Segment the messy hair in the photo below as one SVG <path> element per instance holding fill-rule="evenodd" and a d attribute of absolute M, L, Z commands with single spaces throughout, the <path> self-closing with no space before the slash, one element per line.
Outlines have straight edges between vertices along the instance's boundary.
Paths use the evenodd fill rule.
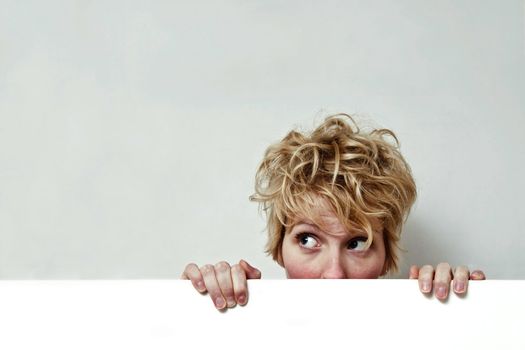
<path fill-rule="evenodd" d="M 409 166 L 399 151 L 399 143 L 394 133 L 387 129 L 375 129 L 370 132 L 362 132 L 349 114 L 336 114 L 326 118 L 323 123 L 310 133 L 302 133 L 293 129 L 280 141 L 268 147 L 256 174 L 255 191 L 249 200 L 258 202 L 266 214 L 268 237 L 266 252 L 282 266 L 282 244 L 284 236 L 294 224 L 296 219 L 305 216 L 321 228 L 322 221 L 315 213 L 315 208 L 320 206 L 320 200 L 325 200 L 339 220 L 349 230 L 362 230 L 368 235 L 367 248 L 372 244 L 373 234 L 371 219 L 376 218 L 382 223 L 386 254 L 385 262 L 382 274 L 397 270 L 400 233 L 404 222 L 416 197 L 416 186 Z"/>

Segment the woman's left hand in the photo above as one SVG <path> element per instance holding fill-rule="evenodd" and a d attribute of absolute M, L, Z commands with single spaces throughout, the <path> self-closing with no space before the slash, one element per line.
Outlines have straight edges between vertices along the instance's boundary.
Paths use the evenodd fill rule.
<path fill-rule="evenodd" d="M 448 263 L 439 263 L 435 268 L 430 265 L 424 265 L 421 268 L 415 265 L 411 266 L 409 277 L 411 279 L 418 279 L 420 291 L 425 294 L 430 294 L 433 290 L 436 297 L 441 300 L 444 300 L 448 297 L 451 279 L 453 281 L 452 286 L 455 293 L 459 295 L 463 295 L 467 292 L 469 280 L 486 280 L 485 274 L 480 270 L 476 270 L 470 273 L 466 266 L 460 266 L 454 269 L 453 271 Z"/>

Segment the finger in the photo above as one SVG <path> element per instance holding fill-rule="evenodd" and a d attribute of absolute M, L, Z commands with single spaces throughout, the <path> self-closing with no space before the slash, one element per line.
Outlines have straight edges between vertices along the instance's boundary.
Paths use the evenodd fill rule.
<path fill-rule="evenodd" d="M 248 298 L 248 292 L 246 274 L 244 269 L 239 265 L 237 264 L 231 267 L 231 274 L 232 278 L 235 297 L 239 305 L 246 305 Z"/>
<path fill-rule="evenodd" d="M 460 266 L 456 268 L 454 272 L 453 287 L 454 292 L 458 294 L 465 294 L 468 288 L 469 272 L 469 271 L 467 267 L 465 266 Z"/>
<path fill-rule="evenodd" d="M 419 274 L 418 279 L 419 287 L 421 292 L 427 294 L 431 292 L 432 290 L 432 282 L 434 278 L 434 270 L 433 266 L 429 265 L 425 265 L 419 269 Z"/>
<path fill-rule="evenodd" d="M 224 298 L 220 289 L 219 284 L 216 278 L 214 266 L 209 264 L 204 266 L 200 269 L 203 277 L 204 282 L 212 300 L 214 303 L 216 308 L 220 310 L 226 307 L 226 302 Z"/>
<path fill-rule="evenodd" d="M 186 267 L 181 277 L 181 279 L 187 279 L 191 280 L 192 284 L 196 290 L 202 293 L 206 292 L 206 288 L 203 279 L 202 275 L 197 265 L 193 263 L 189 263 Z"/>
<path fill-rule="evenodd" d="M 215 274 L 221 291 L 223 296 L 226 300 L 227 306 L 230 307 L 235 307 L 236 303 L 232 281 L 231 274 L 231 269 L 229 264 L 225 261 L 221 261 L 215 265 Z"/>
<path fill-rule="evenodd" d="M 435 295 L 438 299 L 442 300 L 446 299 L 448 295 L 451 278 L 451 266 L 447 263 L 439 263 L 436 268 L 434 280 L 434 287 Z"/>
<path fill-rule="evenodd" d="M 254 267 L 249 264 L 244 260 L 241 259 L 239 263 L 239 264 L 245 271 L 247 280 L 248 279 L 260 279 L 261 277 L 261 271 Z"/>
<path fill-rule="evenodd" d="M 412 265 L 409 272 L 409 279 L 417 279 L 419 275 L 419 267 L 416 265 Z"/>
<path fill-rule="evenodd" d="M 473 280 L 485 280 L 486 278 L 486 277 L 483 271 L 479 270 L 474 270 L 470 275 L 470 279 Z"/>

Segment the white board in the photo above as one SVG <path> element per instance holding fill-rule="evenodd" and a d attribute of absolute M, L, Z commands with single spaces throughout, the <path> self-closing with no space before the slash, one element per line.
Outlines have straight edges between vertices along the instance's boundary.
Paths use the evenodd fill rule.
<path fill-rule="evenodd" d="M 367 348 L 480 349 L 524 349 L 525 281 L 471 281 L 468 295 L 462 299 L 452 294 L 446 303 L 424 296 L 418 290 L 415 280 L 265 280 L 249 281 L 250 299 L 248 305 L 220 312 L 214 308 L 208 296 L 197 293 L 188 281 L 172 280 L 108 280 L 104 281 L 0 281 L 0 349 L 177 349 L 181 348 L 240 349 L 277 349 L 291 347 L 295 349 L 340 348 L 348 349 L 363 345 Z"/>

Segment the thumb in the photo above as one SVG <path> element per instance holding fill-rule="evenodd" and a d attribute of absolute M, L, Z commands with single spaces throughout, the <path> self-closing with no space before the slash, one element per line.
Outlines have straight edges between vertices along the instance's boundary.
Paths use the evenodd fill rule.
<path fill-rule="evenodd" d="M 247 279 L 260 279 L 261 277 L 261 271 L 254 267 L 244 260 L 241 259 L 239 263 L 240 266 L 242 267 L 246 274 Z"/>
<path fill-rule="evenodd" d="M 485 280 L 486 278 L 486 277 L 483 271 L 479 270 L 474 270 L 476 271 L 471 272 L 470 276 L 470 280 Z"/>
<path fill-rule="evenodd" d="M 419 267 L 416 265 L 412 265 L 409 272 L 409 279 L 418 279 L 419 275 Z"/>

